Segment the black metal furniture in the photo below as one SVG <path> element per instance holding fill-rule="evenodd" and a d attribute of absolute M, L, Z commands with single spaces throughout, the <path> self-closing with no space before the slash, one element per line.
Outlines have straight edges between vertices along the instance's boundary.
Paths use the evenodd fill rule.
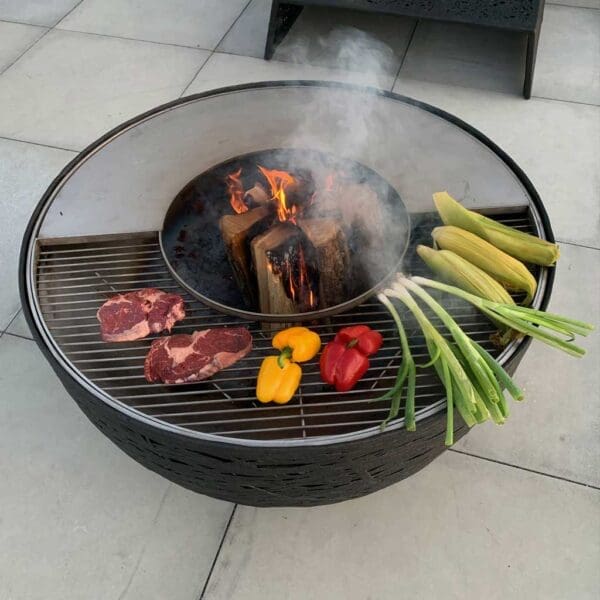
<path fill-rule="evenodd" d="M 231 157 L 258 149 L 292 147 L 310 139 L 312 148 L 365 164 L 395 188 L 412 216 L 411 242 L 404 269 L 415 272 L 421 267 L 413 248 L 428 239 L 435 220 L 431 192 L 443 189 L 514 227 L 554 240 L 546 212 L 532 184 L 510 158 L 482 134 L 445 112 L 405 97 L 356 86 L 324 82 L 268 82 L 221 89 L 177 100 L 122 124 L 79 154 L 51 184 L 34 212 L 22 243 L 19 284 L 25 316 L 37 343 L 69 393 L 94 424 L 131 457 L 170 480 L 195 491 L 234 502 L 260 506 L 327 504 L 365 495 L 412 475 L 444 451 L 445 407 L 443 388 L 431 370 L 420 371 L 417 387 L 417 432 L 406 432 L 402 412 L 383 434 L 378 427 L 388 410 L 387 404 L 369 401 L 390 388 L 401 360 L 398 337 L 388 313 L 372 298 L 357 308 L 312 324 L 327 342 L 341 325 L 367 323 L 382 332 L 385 341 L 366 378 L 352 391 L 341 395 L 321 384 L 316 360 L 305 364 L 301 392 L 287 405 L 261 405 L 254 400 L 255 377 L 262 358 L 270 352 L 270 331 L 260 324 L 219 313 L 185 293 L 171 276 L 159 244 L 159 231 L 172 200 L 195 176 Z M 180 332 L 245 323 L 254 334 L 254 350 L 248 357 L 206 381 L 174 386 L 146 383 L 142 365 L 152 339 L 110 345 L 101 341 L 95 314 L 100 304 L 113 293 L 153 286 L 183 294 L 188 317 L 173 330 Z M 489 343 L 494 324 L 458 302 L 447 307 L 464 329 L 496 356 L 509 372 L 514 370 L 528 347 L 527 340 L 514 341 L 500 353 Z M 360 107 L 368 106 L 369 136 L 351 145 L 340 130 L 339 106 L 351 107 L 358 96 Z M 540 269 L 534 306 L 545 309 L 550 297 L 554 270 Z M 418 362 L 425 362 L 425 345 L 417 327 L 407 322 L 413 352 Z M 457 414 L 455 439 L 467 433 Z"/>
<path fill-rule="evenodd" d="M 343 8 L 377 13 L 476 25 L 525 33 L 527 37 L 527 44 L 523 96 L 528 100 L 531 96 L 538 41 L 543 15 L 545 0 L 466 0 L 462 1 L 450 0 L 288 0 L 284 3 L 277 0 L 273 0 L 265 50 L 265 59 L 269 60 L 273 55 L 276 37 L 283 21 L 292 21 L 298 12 L 293 12 L 291 18 L 286 18 L 285 9 L 290 6 L 296 7 L 312 5 L 333 8 Z"/>

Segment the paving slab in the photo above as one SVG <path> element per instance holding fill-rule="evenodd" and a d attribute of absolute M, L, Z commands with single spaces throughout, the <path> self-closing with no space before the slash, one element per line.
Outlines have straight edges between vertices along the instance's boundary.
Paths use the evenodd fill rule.
<path fill-rule="evenodd" d="M 402 75 L 418 80 L 511 93 L 516 95 L 520 94 L 523 84 L 526 42 L 525 36 L 518 33 L 468 25 L 422 20 L 418 24 L 413 38 L 407 52 L 402 68 Z"/>
<path fill-rule="evenodd" d="M 600 0 L 562 0 L 559 2 L 546 3 L 546 5 L 560 5 L 585 8 L 600 9 Z"/>
<path fill-rule="evenodd" d="M 0 0 L 0 19 L 50 27 L 55 25 L 82 0 Z"/>
<path fill-rule="evenodd" d="M 69 397 L 33 342 L 6 335 L 0 338 L 0 459 L 0 578 L 3 598 L 14 600 L 52 600 L 162 598 L 185 600 L 198 598 L 231 511 L 231 505 L 182 490 L 135 463 L 92 426 Z"/>
<path fill-rule="evenodd" d="M 18 262 L 21 240 L 32 212 L 46 188 L 65 165 L 76 155 L 72 152 L 4 139 L 0 139 L 0 207 L 3 216 L 2 233 L 0 237 L 0 282 L 0 331 L 4 330 L 20 307 L 18 287 Z"/>
<path fill-rule="evenodd" d="M 142 40 L 202 48 L 212 50 L 217 45 L 247 4 L 247 0 L 178 0 L 166 2 L 162 0 L 110 0 L 86 0 L 61 22 L 59 27 L 63 29 L 118 36 Z"/>
<path fill-rule="evenodd" d="M 335 10 L 317 7 L 307 7 L 302 12 L 290 30 L 275 51 L 274 58 L 278 60 L 365 72 L 375 72 L 395 76 L 400 66 L 416 23 L 415 19 L 340 9 Z"/>
<path fill-rule="evenodd" d="M 455 446 L 465 451 L 600 487 L 600 337 L 597 330 L 587 338 L 576 341 L 588 352 L 585 357 L 578 360 L 534 340 L 517 370 L 515 381 L 523 388 L 526 398 L 522 403 L 511 402 L 511 416 L 502 427 L 485 424 L 474 428 Z M 587 321 L 600 327 L 600 251 L 563 244 L 557 268 L 555 285 L 549 311 Z"/>
<path fill-rule="evenodd" d="M 22 310 L 20 310 L 17 314 L 12 320 L 6 330 L 6 334 L 7 333 L 28 339 L 33 339 L 31 332 L 25 320 Z"/>
<path fill-rule="evenodd" d="M 315 80 L 330 80 L 370 85 L 389 89 L 393 83 L 394 77 L 387 75 L 381 75 L 377 73 L 365 73 L 319 67 L 306 64 L 284 62 L 273 60 L 269 61 L 248 57 L 218 53 L 214 53 L 186 91 L 186 95 L 230 85 L 262 81 L 277 80 L 296 80 L 300 79 Z"/>
<path fill-rule="evenodd" d="M 455 453 L 447 452 L 424 470 L 405 481 L 363 499 L 312 509 L 269 509 L 238 507 L 207 588 L 204 600 L 301 600 L 309 597 L 348 600 L 413 598 L 419 600 L 438 598 L 462 600 L 474 598 L 524 600 L 531 598 L 593 600 L 600 585 L 600 545 L 600 491 Z"/>
<path fill-rule="evenodd" d="M 533 94 L 539 96 L 600 105 L 600 10 L 585 10 L 563 6 L 548 5 L 545 10 L 543 23 L 540 36 L 533 90 Z"/>
<path fill-rule="evenodd" d="M 47 31 L 47 28 L 21 24 L 0 21 L 0 38 L 1 42 L 0 49 L 0 73 L 7 68 Z"/>
<path fill-rule="evenodd" d="M 0 135 L 35 142 L 77 150 L 81 149 L 111 128 L 131 117 L 179 96 L 209 55 L 208 51 L 63 31 L 53 30 L 45 36 L 12 67 L 3 74 L 0 89 Z"/>
<path fill-rule="evenodd" d="M 272 0 L 251 0 L 251 1 L 219 44 L 217 51 L 259 58 L 263 58 L 264 56 Z"/>

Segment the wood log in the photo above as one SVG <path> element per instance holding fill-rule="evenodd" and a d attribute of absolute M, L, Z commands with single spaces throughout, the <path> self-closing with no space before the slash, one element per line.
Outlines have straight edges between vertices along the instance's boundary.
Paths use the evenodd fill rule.
<path fill-rule="evenodd" d="M 270 255 L 285 244 L 293 244 L 292 238 L 300 233 L 292 223 L 279 223 L 261 235 L 255 237 L 251 244 L 252 259 L 256 276 L 260 311 L 264 313 L 279 314 L 287 314 L 301 312 L 301 303 L 293 299 L 285 287 L 285 274 L 273 267 Z"/>
<path fill-rule="evenodd" d="M 251 208 L 267 205 L 271 200 L 270 196 L 265 189 L 260 183 L 256 183 L 253 187 L 247 190 L 244 195 L 244 203 Z"/>
<path fill-rule="evenodd" d="M 339 224 L 334 219 L 306 219 L 298 221 L 298 227 L 288 222 L 278 224 L 259 236 L 255 237 L 251 244 L 254 269 L 257 280 L 259 307 L 261 312 L 276 314 L 285 314 L 303 312 L 308 310 L 336 305 L 347 298 L 347 285 L 350 261 L 348 247 L 344 233 Z M 300 261 L 304 261 L 304 274 L 301 280 L 299 276 L 301 265 Z M 295 293 L 290 291 L 290 276 Z M 310 290 L 315 301 L 311 304 Z M 280 257 L 285 257 L 282 265 Z"/>
<path fill-rule="evenodd" d="M 262 206 L 240 214 L 225 215 L 221 218 L 219 223 L 228 258 L 232 268 L 236 282 L 249 306 L 256 307 L 258 300 L 256 281 L 252 269 L 252 259 L 249 244 L 255 236 L 263 232 L 271 223 L 273 217 L 271 209 L 267 206 Z"/>
<path fill-rule="evenodd" d="M 338 222 L 333 219 L 300 219 L 298 224 L 314 248 L 319 274 L 319 308 L 324 308 L 338 304 L 347 298 L 347 285 L 350 267 L 350 259 L 347 241 L 343 231 Z"/>

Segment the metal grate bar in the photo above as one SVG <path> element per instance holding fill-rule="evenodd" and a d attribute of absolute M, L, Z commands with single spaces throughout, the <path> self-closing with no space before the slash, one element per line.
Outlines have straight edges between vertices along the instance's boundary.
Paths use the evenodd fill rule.
<path fill-rule="evenodd" d="M 401 349 L 394 322 L 375 298 L 346 313 L 309 325 L 327 342 L 341 326 L 369 323 L 384 335 L 384 347 L 371 361 L 371 367 L 365 378 L 350 392 L 340 394 L 321 383 L 317 359 L 303 364 L 303 381 L 298 395 L 287 405 L 261 405 L 254 397 L 255 378 L 262 359 L 273 351 L 270 345 L 271 329 L 219 313 L 201 304 L 178 286 L 165 268 L 156 234 L 121 237 L 41 242 L 37 269 L 39 302 L 43 318 L 54 340 L 79 372 L 113 398 L 154 418 L 183 427 L 228 436 L 262 439 L 292 439 L 355 431 L 381 423 L 389 408 L 389 402 L 372 402 L 392 385 L 401 361 Z M 173 328 L 176 334 L 212 327 L 244 325 L 252 329 L 255 345 L 251 354 L 209 380 L 178 385 L 148 384 L 144 378 L 143 365 L 146 354 L 155 336 L 124 344 L 107 344 L 101 341 L 95 315 L 99 306 L 111 295 L 135 290 L 143 287 L 155 287 L 180 294 L 186 302 L 186 320 Z M 444 297 L 445 307 L 465 330 L 491 352 L 496 352 L 489 339 L 495 328 L 491 322 L 464 302 Z M 417 370 L 417 409 L 423 410 L 443 399 L 443 387 L 431 368 Z M 404 312 L 412 352 L 417 363 L 427 363 L 428 355 L 423 337 L 416 323 Z M 407 256 L 408 272 L 427 273 L 413 251 L 417 243 L 428 243 L 431 222 L 426 228 L 414 227 L 412 234 L 413 244 Z M 499 220 L 525 231 L 532 229 L 527 212 L 501 216 Z M 439 319 L 430 314 L 432 321 L 439 324 Z"/>

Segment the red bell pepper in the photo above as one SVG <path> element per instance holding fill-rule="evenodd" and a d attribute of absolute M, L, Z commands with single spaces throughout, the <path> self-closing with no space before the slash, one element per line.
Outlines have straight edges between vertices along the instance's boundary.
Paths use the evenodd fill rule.
<path fill-rule="evenodd" d="M 364 325 L 359 325 L 342 328 L 337 334 L 334 339 L 327 344 L 320 358 L 320 370 L 322 378 L 327 384 L 334 385 L 338 392 L 343 392 L 351 390 L 367 371 L 369 367 L 369 356 L 377 352 L 383 343 L 383 339 L 381 334 Z"/>

